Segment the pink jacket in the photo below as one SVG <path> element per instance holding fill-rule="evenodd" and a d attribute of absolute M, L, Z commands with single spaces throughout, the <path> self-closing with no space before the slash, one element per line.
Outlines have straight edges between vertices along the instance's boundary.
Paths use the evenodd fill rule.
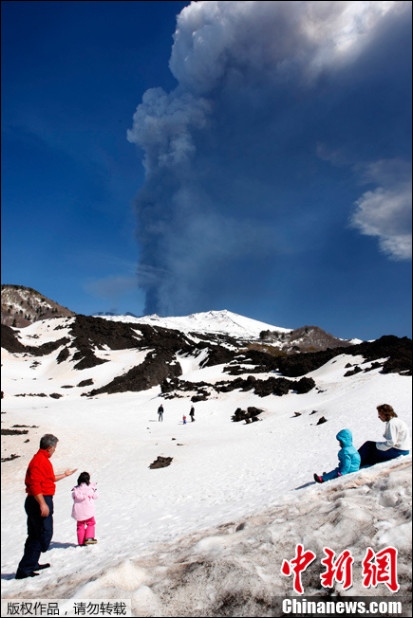
<path fill-rule="evenodd" d="M 72 495 L 74 502 L 72 510 L 72 517 L 78 521 L 84 521 L 94 516 L 95 514 L 95 505 L 94 500 L 98 497 L 96 484 L 90 483 L 88 486 L 85 482 L 80 485 L 76 486 L 72 489 Z"/>

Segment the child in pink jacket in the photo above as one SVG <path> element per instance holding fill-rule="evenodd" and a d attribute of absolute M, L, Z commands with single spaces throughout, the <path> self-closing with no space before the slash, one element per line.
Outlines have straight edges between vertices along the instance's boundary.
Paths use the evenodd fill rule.
<path fill-rule="evenodd" d="M 72 489 L 72 495 L 74 502 L 72 510 L 72 516 L 77 522 L 77 536 L 79 546 L 88 545 L 97 543 L 95 536 L 95 505 L 94 500 L 98 497 L 96 484 L 90 483 L 90 475 L 86 472 L 82 472 L 79 476 L 78 481 L 78 485 Z"/>

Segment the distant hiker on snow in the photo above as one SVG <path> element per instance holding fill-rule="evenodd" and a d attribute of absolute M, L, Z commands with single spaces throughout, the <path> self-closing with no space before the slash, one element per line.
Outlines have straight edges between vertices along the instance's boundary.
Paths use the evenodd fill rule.
<path fill-rule="evenodd" d="M 162 404 L 161 404 L 158 409 L 158 421 L 163 421 L 163 417 L 164 409 Z"/>
<path fill-rule="evenodd" d="M 96 484 L 90 482 L 90 474 L 87 472 L 82 472 L 78 478 L 77 485 L 72 490 L 72 497 L 74 501 L 72 509 L 72 516 L 77 522 L 77 537 L 79 546 L 83 546 L 97 543 L 95 536 L 95 528 L 96 524 L 95 517 L 95 507 L 94 500 L 98 497 Z"/>
<path fill-rule="evenodd" d="M 186 424 L 186 420 L 187 418 L 184 414 L 183 416 L 183 424 Z"/>
<path fill-rule="evenodd" d="M 386 423 L 386 427 L 383 435 L 385 442 L 379 442 L 367 441 L 360 447 L 359 452 L 361 459 L 361 466 L 366 467 L 396 458 L 402 455 L 408 455 L 410 451 L 410 439 L 409 430 L 405 422 L 399 419 L 391 405 L 387 404 L 377 405 L 378 417 L 381 421 Z"/>
<path fill-rule="evenodd" d="M 343 429 L 336 435 L 336 439 L 339 441 L 341 448 L 338 454 L 339 463 L 338 467 L 328 473 L 324 472 L 322 476 L 314 474 L 314 479 L 318 484 L 359 470 L 360 466 L 360 455 L 352 443 L 352 432 L 348 429 Z"/>
<path fill-rule="evenodd" d="M 195 420 L 194 415 L 195 417 L 195 411 L 194 406 L 192 406 L 190 411 L 189 415 L 191 418 L 191 422 L 194 422 Z"/>

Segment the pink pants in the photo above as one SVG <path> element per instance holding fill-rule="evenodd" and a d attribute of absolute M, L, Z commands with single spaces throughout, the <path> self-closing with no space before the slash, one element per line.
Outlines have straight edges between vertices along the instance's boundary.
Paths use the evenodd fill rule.
<path fill-rule="evenodd" d="M 95 538 L 95 528 L 96 522 L 94 517 L 90 518 L 82 521 L 77 521 L 77 536 L 79 545 L 83 545 L 85 540 L 89 538 Z"/>

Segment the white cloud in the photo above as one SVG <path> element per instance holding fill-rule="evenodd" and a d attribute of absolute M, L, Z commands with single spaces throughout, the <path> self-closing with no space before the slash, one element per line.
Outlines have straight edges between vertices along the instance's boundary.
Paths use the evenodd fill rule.
<path fill-rule="evenodd" d="M 206 2 L 193 2 L 182 10 L 178 17 L 170 61 L 170 69 L 180 85 L 169 94 L 161 88 L 150 88 L 145 94 L 133 117 L 133 128 L 127 132 L 127 139 L 145 149 L 145 168 L 149 175 L 153 169 L 174 168 L 190 161 L 195 151 L 193 130 L 206 129 L 208 118 L 213 109 L 212 101 L 217 87 L 229 90 L 242 87 L 243 92 L 248 85 L 306 82 L 314 77 L 323 69 L 343 62 L 344 57 L 350 59 L 368 39 L 387 12 L 405 6 L 407 2 L 299 2 L 210 1 Z"/>
<path fill-rule="evenodd" d="M 234 1 L 207 1 L 192 3 L 183 9 L 178 18 L 170 62 L 171 71 L 184 88 L 194 93 L 205 94 L 218 86 L 220 81 L 228 80 L 231 72 L 239 68 L 244 78 L 249 66 L 252 76 L 256 70 L 262 75 L 263 68 L 267 77 L 284 79 L 296 67 L 305 78 L 314 76 L 322 69 L 351 58 L 358 53 L 388 12 L 406 10 L 411 4 L 406 2 L 368 2 L 360 1 L 338 2 Z"/>
<path fill-rule="evenodd" d="M 412 198 L 412 189 L 410 175 L 407 165 L 403 161 L 394 160 L 390 161 L 378 161 L 368 167 L 366 174 L 366 181 L 380 182 L 380 186 L 373 190 L 366 191 L 356 202 L 356 210 L 351 219 L 352 225 L 360 230 L 365 235 L 378 237 L 380 248 L 392 258 L 398 260 L 411 259 L 412 253 L 411 220 Z"/>

